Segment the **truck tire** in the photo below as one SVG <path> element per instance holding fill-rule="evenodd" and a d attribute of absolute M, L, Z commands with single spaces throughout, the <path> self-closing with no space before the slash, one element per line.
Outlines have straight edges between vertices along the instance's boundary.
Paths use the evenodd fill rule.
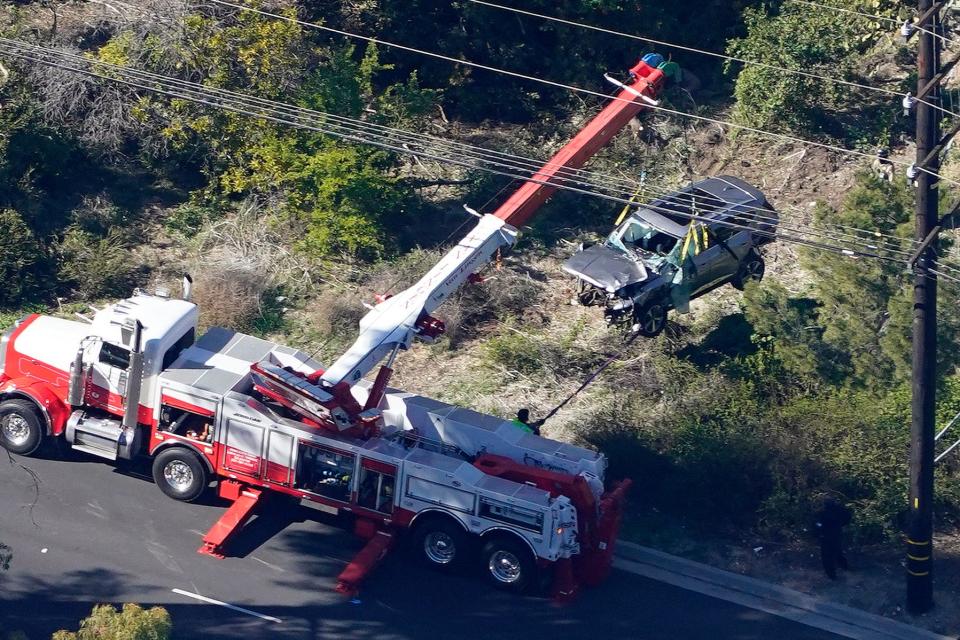
<path fill-rule="evenodd" d="M 520 541 L 508 536 L 501 535 L 495 537 L 484 544 L 481 555 L 485 574 L 492 585 L 498 589 L 515 593 L 524 593 L 533 585 L 538 583 L 536 562 L 529 548 Z"/>
<path fill-rule="evenodd" d="M 647 337 L 655 337 L 663 331 L 667 322 L 667 315 L 668 309 L 664 301 L 660 300 L 654 300 L 640 307 L 634 312 L 633 319 L 633 331 Z"/>
<path fill-rule="evenodd" d="M 209 483 L 209 477 L 206 467 L 195 453 L 182 447 L 173 447 L 164 450 L 155 458 L 152 467 L 153 478 L 158 486 L 167 496 L 180 501 L 191 502 L 197 499 L 206 489 Z"/>
<path fill-rule="evenodd" d="M 440 516 L 430 518 L 416 525 L 413 536 L 413 549 L 421 563 L 433 569 L 448 572 L 457 570 L 464 566 L 467 557 L 469 553 L 469 542 L 467 534 L 462 527 L 447 517 Z"/>
<path fill-rule="evenodd" d="M 35 452 L 40 446 L 45 429 L 45 422 L 38 409 L 32 402 L 22 399 L 11 399 L 0 404 L 0 442 L 6 449 L 12 453 L 23 455 L 29 455 Z"/>
<path fill-rule="evenodd" d="M 736 289 L 743 291 L 747 283 L 752 281 L 757 282 L 761 281 L 765 272 L 765 263 L 763 257 L 755 251 L 750 251 L 741 263 L 737 273 L 731 282 Z"/>

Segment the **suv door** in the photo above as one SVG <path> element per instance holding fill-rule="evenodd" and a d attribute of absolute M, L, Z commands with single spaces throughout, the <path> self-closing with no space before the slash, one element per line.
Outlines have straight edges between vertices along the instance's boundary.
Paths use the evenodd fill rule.
<path fill-rule="evenodd" d="M 738 272 L 741 264 L 754 245 L 752 233 L 749 228 L 750 221 L 735 213 L 725 219 L 730 225 L 715 224 L 711 226 L 711 233 L 717 244 L 723 250 L 723 254 L 717 257 L 715 272 L 717 280 L 733 278 Z"/>

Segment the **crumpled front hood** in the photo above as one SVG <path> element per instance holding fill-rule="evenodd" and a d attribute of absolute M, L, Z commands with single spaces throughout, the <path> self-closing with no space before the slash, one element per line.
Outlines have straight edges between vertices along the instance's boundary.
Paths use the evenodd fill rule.
<path fill-rule="evenodd" d="M 609 292 L 614 292 L 629 284 L 643 281 L 648 278 L 648 273 L 644 266 L 624 253 L 603 244 L 598 244 L 589 247 L 577 253 L 563 264 L 563 269 L 569 273 Z"/>

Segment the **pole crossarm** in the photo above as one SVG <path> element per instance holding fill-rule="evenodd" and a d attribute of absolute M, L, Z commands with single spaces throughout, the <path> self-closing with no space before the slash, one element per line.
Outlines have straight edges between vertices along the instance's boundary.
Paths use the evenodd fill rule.
<path fill-rule="evenodd" d="M 949 74 L 952 69 L 960 62 L 960 53 L 958 53 L 932 78 L 924 85 L 920 89 L 915 97 L 918 100 L 923 100 L 933 88 L 938 87 Z"/>
<path fill-rule="evenodd" d="M 950 131 L 939 140 L 937 144 L 917 165 L 920 168 L 927 168 L 934 158 L 939 158 L 953 138 L 960 133 L 960 121 Z"/>
<path fill-rule="evenodd" d="M 908 264 L 910 267 L 914 267 L 920 258 L 937 238 L 942 230 L 941 226 L 937 225 L 927 235 L 908 260 Z"/>

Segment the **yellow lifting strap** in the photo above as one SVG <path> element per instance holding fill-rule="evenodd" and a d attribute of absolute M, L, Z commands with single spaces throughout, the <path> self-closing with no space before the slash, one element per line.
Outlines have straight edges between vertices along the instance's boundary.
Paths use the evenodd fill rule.
<path fill-rule="evenodd" d="M 709 247 L 709 237 L 707 229 L 705 225 L 701 223 L 692 223 L 685 236 L 680 255 L 682 259 L 689 255 L 692 257 L 698 255 Z M 688 255 L 688 253 L 692 243 L 693 253 Z"/>
<path fill-rule="evenodd" d="M 638 200 L 643 188 L 641 185 L 633 195 L 628 203 L 623 208 L 615 222 L 615 226 L 620 225 L 625 219 L 633 206 Z"/>

